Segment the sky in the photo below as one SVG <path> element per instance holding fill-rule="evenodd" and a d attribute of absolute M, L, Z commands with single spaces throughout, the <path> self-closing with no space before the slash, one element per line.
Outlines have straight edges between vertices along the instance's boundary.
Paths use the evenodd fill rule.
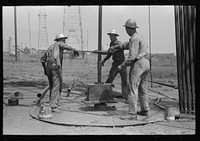
<path fill-rule="evenodd" d="M 139 27 L 137 31 L 144 39 L 148 47 L 151 46 L 151 53 L 176 53 L 175 34 L 174 7 L 173 5 L 165 6 L 150 6 L 150 23 L 151 37 L 149 31 L 149 5 L 135 6 L 118 6 L 102 6 L 102 45 L 104 49 L 108 49 L 108 46 L 110 42 L 109 36 L 107 34 L 108 31 L 114 28 L 118 31 L 119 34 L 118 39 L 123 42 L 128 41 L 130 37 L 127 34 L 123 26 L 128 19 L 134 19 Z M 29 34 L 28 13 L 30 13 L 31 44 L 31 48 L 38 48 L 39 17 L 38 18 L 39 10 L 40 6 L 17 6 L 17 41 L 19 46 L 23 48 L 26 46 L 29 46 Z M 81 10 L 81 15 L 83 34 L 84 46 L 83 50 L 94 50 L 98 49 L 98 6 L 93 5 L 91 6 L 80 6 Z M 54 43 L 54 39 L 57 34 L 63 32 L 63 24 L 64 6 L 45 6 L 45 11 L 47 16 L 46 20 L 47 24 L 47 30 L 49 46 Z M 9 40 L 9 36 L 14 36 L 14 6 L 3 6 L 3 17 L 2 26 L 3 32 L 3 39 Z M 87 45 L 87 40 L 88 42 L 88 48 Z M 151 42 L 148 40 L 151 39 Z M 151 43 L 151 45 L 148 44 Z"/>

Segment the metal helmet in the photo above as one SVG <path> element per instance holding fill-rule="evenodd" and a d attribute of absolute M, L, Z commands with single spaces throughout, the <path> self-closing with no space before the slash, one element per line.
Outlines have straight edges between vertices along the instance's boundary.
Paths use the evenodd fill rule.
<path fill-rule="evenodd" d="M 112 34 L 118 36 L 119 36 L 119 35 L 116 29 L 114 29 L 110 30 L 107 34 L 109 35 Z"/>
<path fill-rule="evenodd" d="M 135 28 L 139 28 L 136 23 L 133 19 L 128 19 L 130 20 L 127 20 L 124 26 L 124 27 Z"/>
<path fill-rule="evenodd" d="M 64 38 L 66 39 L 69 38 L 62 33 L 58 33 L 60 34 L 57 34 L 54 40 L 55 41 L 59 39 Z"/>

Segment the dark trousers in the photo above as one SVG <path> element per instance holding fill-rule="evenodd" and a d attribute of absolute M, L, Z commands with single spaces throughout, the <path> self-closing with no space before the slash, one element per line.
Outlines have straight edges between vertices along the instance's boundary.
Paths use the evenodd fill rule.
<path fill-rule="evenodd" d="M 112 64 L 112 66 L 110 70 L 109 75 L 105 83 L 112 83 L 114 79 L 117 75 L 119 73 L 121 77 L 121 85 L 123 98 L 127 100 L 128 98 L 129 90 L 129 86 L 127 82 L 127 72 L 126 68 L 123 68 L 120 70 L 116 68 L 122 63 L 124 62 L 122 61 L 114 61 Z"/>

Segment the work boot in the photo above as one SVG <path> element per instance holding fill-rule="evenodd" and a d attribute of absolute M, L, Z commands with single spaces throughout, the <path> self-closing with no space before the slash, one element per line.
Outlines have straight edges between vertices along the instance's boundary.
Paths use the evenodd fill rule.
<path fill-rule="evenodd" d="M 137 120 L 137 115 L 136 114 L 134 115 L 122 116 L 119 118 L 122 120 Z"/>
<path fill-rule="evenodd" d="M 144 116 L 149 116 L 149 112 L 147 111 L 140 111 L 136 113 L 139 115 Z"/>

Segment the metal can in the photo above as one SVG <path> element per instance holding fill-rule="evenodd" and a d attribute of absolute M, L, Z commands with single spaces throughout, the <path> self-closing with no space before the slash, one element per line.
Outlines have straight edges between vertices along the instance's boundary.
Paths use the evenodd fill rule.
<path fill-rule="evenodd" d="M 175 115 L 174 108 L 172 107 L 167 107 L 165 111 L 165 119 L 168 120 L 175 120 Z"/>
<path fill-rule="evenodd" d="M 8 99 L 8 105 L 11 106 L 15 106 L 19 104 L 19 99 L 15 98 L 12 98 Z"/>
<path fill-rule="evenodd" d="M 43 103 L 40 105 L 39 116 L 37 117 L 41 118 L 46 119 L 52 118 L 52 113 L 51 108 L 49 103 Z"/>

